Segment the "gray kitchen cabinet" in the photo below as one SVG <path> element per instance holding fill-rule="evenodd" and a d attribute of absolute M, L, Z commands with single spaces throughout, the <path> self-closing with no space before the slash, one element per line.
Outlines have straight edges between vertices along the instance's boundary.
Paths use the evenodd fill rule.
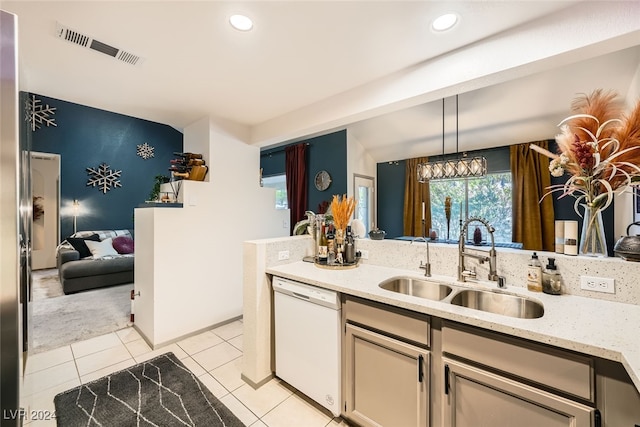
<path fill-rule="evenodd" d="M 442 329 L 442 361 L 444 381 L 443 418 L 445 427 L 480 427 L 484 426 L 519 427 L 562 427 L 600 427 L 600 414 L 595 405 L 595 372 L 593 359 L 583 355 L 533 343 L 450 322 L 444 322 Z"/>
<path fill-rule="evenodd" d="M 640 394 L 628 375 L 624 367 L 618 363 L 606 360 L 597 359 L 596 368 L 596 379 L 597 399 L 598 407 L 602 409 L 602 427 L 636 427 L 640 426 Z"/>
<path fill-rule="evenodd" d="M 427 316 L 418 317 L 392 308 L 387 310 L 379 306 L 365 304 L 348 299 L 343 306 L 343 314 L 346 318 L 344 339 L 343 380 L 345 403 L 345 417 L 361 426 L 418 427 L 429 426 L 430 356 L 427 346 L 429 333 L 429 325 Z M 415 337 L 415 341 L 399 338 L 405 336 Z"/>
<path fill-rule="evenodd" d="M 444 426 L 467 427 L 583 427 L 592 426 L 595 409 L 591 407 L 496 374 L 452 359 L 443 358 L 445 373 Z"/>

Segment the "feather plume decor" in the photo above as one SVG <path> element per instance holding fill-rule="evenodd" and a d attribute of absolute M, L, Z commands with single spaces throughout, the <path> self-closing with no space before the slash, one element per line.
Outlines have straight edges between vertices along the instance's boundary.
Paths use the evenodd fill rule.
<path fill-rule="evenodd" d="M 549 169 L 552 176 L 559 177 L 566 173 L 570 175 L 565 184 L 551 185 L 543 198 L 554 192 L 560 193 L 559 198 L 570 196 L 575 198 L 574 209 L 578 215 L 583 216 L 578 209 L 580 205 L 584 205 L 583 227 L 580 242 L 580 253 L 586 255 L 607 256 L 605 237 L 600 212 L 610 206 L 614 196 L 640 183 L 640 100 L 630 112 L 625 114 L 622 102 L 615 92 L 596 89 L 589 95 L 581 95 L 572 102 L 573 115 L 566 118 L 559 123 L 561 132 L 555 137 L 559 151 L 556 155 L 533 144 L 531 148 L 551 158 Z"/>
<path fill-rule="evenodd" d="M 615 92 L 598 89 L 587 95 L 581 95 L 572 102 L 573 115 L 566 118 L 559 123 L 560 133 L 555 137 L 559 151 L 556 155 L 533 144 L 531 148 L 551 158 L 549 169 L 552 175 L 558 177 L 566 173 L 570 175 L 566 183 L 549 187 L 549 191 L 543 197 L 555 192 L 560 192 L 560 198 L 572 195 L 575 199 L 574 208 L 579 215 L 578 207 L 581 203 L 596 209 L 605 209 L 613 202 L 613 196 L 626 190 L 631 186 L 640 183 L 640 100 L 629 113 L 624 113 L 623 104 Z"/>

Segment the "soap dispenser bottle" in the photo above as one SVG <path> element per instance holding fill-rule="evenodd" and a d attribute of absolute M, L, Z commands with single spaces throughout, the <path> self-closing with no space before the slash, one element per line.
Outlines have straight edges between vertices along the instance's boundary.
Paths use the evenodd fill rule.
<path fill-rule="evenodd" d="M 543 274 L 542 281 L 543 292 L 548 294 L 555 295 L 561 295 L 561 277 L 557 270 L 557 266 L 555 264 L 555 258 L 549 258 L 548 263 L 545 267 Z"/>
<path fill-rule="evenodd" d="M 540 292 L 542 291 L 542 266 L 539 260 L 536 252 L 533 252 L 532 257 L 529 261 L 527 271 L 527 287 L 529 291 Z"/>

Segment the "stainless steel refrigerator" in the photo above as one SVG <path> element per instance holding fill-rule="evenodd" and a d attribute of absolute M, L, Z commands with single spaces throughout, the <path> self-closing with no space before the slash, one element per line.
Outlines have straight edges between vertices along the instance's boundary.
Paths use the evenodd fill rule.
<path fill-rule="evenodd" d="M 26 204 L 21 205 L 21 188 L 27 185 L 21 182 L 20 166 L 23 156 L 19 141 L 19 116 L 17 54 L 17 17 L 0 9 L 0 261 L 0 424 L 4 426 L 21 426 L 19 414 L 19 399 L 22 374 L 23 336 L 24 321 L 27 317 L 27 305 L 30 273 L 29 268 L 29 247 L 28 228 L 24 229 L 30 218 L 30 202 L 24 193 L 22 197 Z"/>

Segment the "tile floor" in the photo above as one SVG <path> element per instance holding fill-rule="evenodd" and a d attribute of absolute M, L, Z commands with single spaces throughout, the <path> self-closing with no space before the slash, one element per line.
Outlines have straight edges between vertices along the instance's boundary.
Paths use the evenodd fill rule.
<path fill-rule="evenodd" d="M 53 399 L 56 394 L 79 385 L 99 378 L 109 373 L 123 369 L 171 350 L 246 426 L 258 427 L 303 426 L 307 427 L 346 426 L 345 422 L 339 418 L 332 418 L 331 414 L 280 380 L 274 379 L 256 390 L 242 381 L 241 374 L 243 322 L 239 320 L 153 351 L 133 328 L 128 328 L 49 351 L 30 356 L 27 362 L 21 398 L 26 413 L 54 411 Z M 31 427 L 55 426 L 55 420 L 26 420 L 24 424 Z"/>

